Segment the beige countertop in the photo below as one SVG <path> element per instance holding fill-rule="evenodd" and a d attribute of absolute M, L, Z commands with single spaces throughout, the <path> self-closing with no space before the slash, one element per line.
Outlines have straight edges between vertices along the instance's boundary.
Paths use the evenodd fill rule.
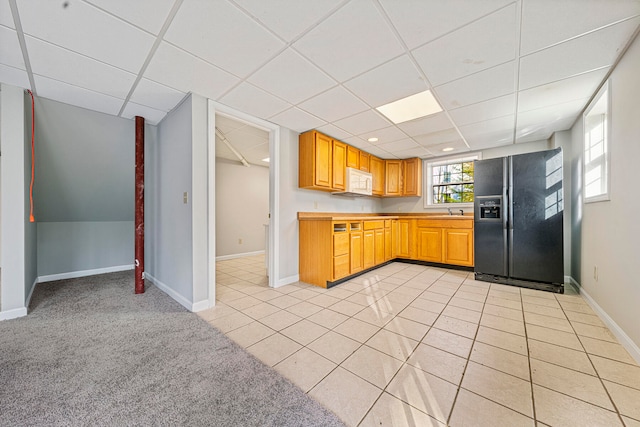
<path fill-rule="evenodd" d="M 423 220 L 427 219 L 450 220 L 469 220 L 474 218 L 473 215 L 450 215 L 439 213 L 381 213 L 377 214 L 369 213 L 350 213 L 328 212 L 298 212 L 298 220 L 325 220 L 329 221 L 368 220 L 373 220 L 396 219 L 402 218 L 409 219 L 419 219 Z"/>

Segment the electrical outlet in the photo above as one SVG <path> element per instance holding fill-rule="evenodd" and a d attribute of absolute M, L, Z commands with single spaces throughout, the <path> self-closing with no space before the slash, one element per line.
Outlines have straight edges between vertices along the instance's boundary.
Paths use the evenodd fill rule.
<path fill-rule="evenodd" d="M 314 209 L 318 210 L 316 209 L 318 209 L 318 202 L 316 201 L 314 201 Z"/>
<path fill-rule="evenodd" d="M 242 238 L 239 238 L 238 241 L 239 244 L 242 244 Z"/>
<path fill-rule="evenodd" d="M 594 265 L 593 277 L 596 282 L 598 282 L 598 267 Z"/>
<path fill-rule="evenodd" d="M 187 204 L 188 202 L 188 192 L 184 192 L 183 195 L 183 204 Z"/>

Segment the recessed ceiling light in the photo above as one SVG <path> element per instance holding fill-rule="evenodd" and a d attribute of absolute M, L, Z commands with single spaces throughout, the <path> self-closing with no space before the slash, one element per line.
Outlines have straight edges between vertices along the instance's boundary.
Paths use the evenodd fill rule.
<path fill-rule="evenodd" d="M 261 160 L 264 162 L 268 162 L 266 163 L 270 162 L 270 158 L 268 157 Z"/>
<path fill-rule="evenodd" d="M 452 147 L 445 147 L 447 148 L 443 148 L 442 151 L 445 152 L 449 152 L 454 150 L 454 148 Z"/>
<path fill-rule="evenodd" d="M 396 124 L 437 113 L 442 111 L 441 107 L 433 96 L 430 90 L 424 91 L 376 108 L 380 112 Z"/>
<path fill-rule="evenodd" d="M 367 141 L 370 142 L 377 142 L 378 140 L 378 138 L 376 137 L 371 137 L 370 139 L 369 137 Z"/>

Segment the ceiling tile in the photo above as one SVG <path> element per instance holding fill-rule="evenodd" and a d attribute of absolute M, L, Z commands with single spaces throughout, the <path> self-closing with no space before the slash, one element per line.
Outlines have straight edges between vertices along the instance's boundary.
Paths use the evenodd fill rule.
<path fill-rule="evenodd" d="M 63 3 L 56 1 L 41 1 L 17 0 L 22 25 L 25 33 L 82 54 L 125 70 L 137 73 L 141 68 L 154 42 L 154 37 L 147 33 L 83 2 L 65 2 L 69 5 L 64 8 Z"/>
<path fill-rule="evenodd" d="M 320 132 L 339 140 L 343 141 L 348 138 L 353 137 L 353 135 L 331 124 L 327 124 L 320 127 L 314 128 Z"/>
<path fill-rule="evenodd" d="M 395 59 L 344 83 L 344 86 L 348 88 L 374 108 L 406 97 L 414 94 L 422 92 L 428 89 L 426 82 L 407 55 L 403 55 Z"/>
<path fill-rule="evenodd" d="M 241 77 L 248 75 L 273 56 L 283 47 L 284 43 L 238 9 L 225 1 L 211 1 L 185 0 L 176 15 L 165 36 L 166 40 L 184 49 L 229 72 Z"/>
<path fill-rule="evenodd" d="M 559 43 L 634 15 L 640 14 L 640 3 L 636 0 L 574 0 L 570 1 L 544 0 L 524 1 L 522 6 L 521 45 L 521 54 L 525 55 L 537 50 Z"/>
<path fill-rule="evenodd" d="M 364 133 L 358 136 L 367 141 L 370 138 L 374 137 L 379 140 L 370 143 L 374 145 L 378 145 L 384 143 L 396 141 L 407 138 L 407 135 L 396 126 L 391 126 L 386 128 Z"/>
<path fill-rule="evenodd" d="M 399 157 L 392 153 L 391 153 L 376 146 L 370 146 L 365 150 L 370 154 L 383 159 L 395 159 Z"/>
<path fill-rule="evenodd" d="M 291 49 L 287 49 L 260 69 L 247 80 L 252 83 L 277 96 L 291 103 L 296 104 L 336 85 L 336 82 L 307 60 Z"/>
<path fill-rule="evenodd" d="M 518 113 L 517 120 L 518 133 L 522 132 L 527 133 L 532 129 L 539 127 L 556 130 L 566 130 L 566 128 L 556 127 L 555 123 L 562 122 L 571 119 L 573 122 L 588 102 L 589 96 L 581 99 L 573 100 L 569 102 L 551 105 L 546 107 Z"/>
<path fill-rule="evenodd" d="M 519 92 L 518 99 L 518 112 L 523 112 L 575 100 L 584 98 L 587 95 L 593 94 L 607 73 L 608 68 L 605 68 L 558 81 Z"/>
<path fill-rule="evenodd" d="M 403 49 L 396 37 L 372 2 L 368 0 L 355 0 L 350 2 L 294 43 L 295 48 L 339 81 L 342 82 L 393 58 L 403 53 Z"/>
<path fill-rule="evenodd" d="M 123 100 L 100 93 L 75 86 L 42 76 L 35 75 L 34 78 L 38 95 L 42 97 L 77 106 L 91 110 L 113 115 L 117 115 L 123 104 Z"/>
<path fill-rule="evenodd" d="M 623 47 L 640 23 L 640 18 L 636 18 L 583 36 L 521 58 L 519 86 L 522 90 L 612 65 Z"/>
<path fill-rule="evenodd" d="M 137 76 L 131 73 L 95 60 L 86 56 L 70 51 L 40 40 L 28 36 L 24 38 L 29 53 L 32 72 L 38 75 L 44 76 L 79 87 L 106 94 L 122 99 L 126 98 Z"/>
<path fill-rule="evenodd" d="M 514 114 L 516 106 L 516 99 L 515 92 L 511 94 L 455 109 L 449 110 L 452 120 L 459 126 L 465 125 L 500 117 L 511 114 Z"/>
<path fill-rule="evenodd" d="M 260 118 L 266 118 L 271 117 L 285 110 L 291 106 L 287 103 L 279 99 L 248 83 L 242 83 L 221 98 L 220 102 L 226 105 Z"/>
<path fill-rule="evenodd" d="M 24 70 L 26 69 L 22 52 L 16 31 L 5 27 L 0 26 L 0 63 L 5 65 Z"/>
<path fill-rule="evenodd" d="M 456 139 L 458 140 L 451 141 L 444 143 L 433 145 L 428 147 L 427 150 L 436 156 L 447 156 L 454 155 L 458 153 L 470 151 L 470 147 L 469 149 L 462 139 Z M 445 148 L 454 148 L 454 150 L 450 150 L 446 152 L 442 151 Z"/>
<path fill-rule="evenodd" d="M 140 104 L 153 107 L 155 109 L 167 112 L 171 110 L 182 101 L 182 100 L 187 94 L 144 78 L 141 79 L 131 97 L 131 101 Z"/>
<path fill-rule="evenodd" d="M 221 130 L 224 135 L 234 130 L 241 129 L 247 126 L 246 124 L 234 119 L 234 118 L 229 117 L 219 114 L 215 114 L 215 127 Z"/>
<path fill-rule="evenodd" d="M 346 143 L 362 150 L 368 152 L 374 147 L 369 143 L 361 138 L 355 136 L 346 139 L 342 142 L 346 142 Z"/>
<path fill-rule="evenodd" d="M 435 86 L 478 72 L 515 59 L 516 47 L 516 40 L 513 36 L 516 32 L 516 5 L 514 4 L 492 14 L 423 46 L 412 52 L 416 60 L 424 71 L 430 83 Z"/>
<path fill-rule="evenodd" d="M 564 119 L 555 121 L 551 124 L 547 125 L 544 124 L 533 127 L 518 128 L 516 139 L 516 143 L 523 143 L 550 139 L 553 132 L 569 129 L 575 121 L 576 117 L 569 117 Z"/>
<path fill-rule="evenodd" d="M 438 0 L 405 1 L 391 0 L 381 0 L 382 6 L 386 12 L 409 49 L 412 49 L 463 26 L 512 2 L 512 0 L 484 0 L 480 1 L 458 0 L 450 0 L 446 1 Z"/>
<path fill-rule="evenodd" d="M 148 124 L 156 125 L 166 116 L 166 112 L 132 102 L 128 102 L 123 111 L 121 116 L 129 119 L 133 119 L 137 116 L 143 117 Z"/>
<path fill-rule="evenodd" d="M 159 33 L 176 0 L 147 0 L 125 1 L 101 0 L 84 0 L 139 27 L 156 35 Z"/>
<path fill-rule="evenodd" d="M 298 107 L 316 116 L 329 122 L 332 122 L 369 109 L 367 105 L 346 90 L 341 86 L 337 86 L 298 105 Z"/>
<path fill-rule="evenodd" d="M 418 145 L 413 139 L 407 138 L 402 140 L 391 142 L 376 145 L 378 147 L 389 152 L 402 151 L 412 149 L 416 149 L 420 147 Z"/>
<path fill-rule="evenodd" d="M 294 107 L 273 116 L 268 119 L 270 121 L 297 132 L 304 132 L 308 130 L 320 128 L 319 127 L 326 124 L 323 120 L 311 115 L 306 112 Z"/>
<path fill-rule="evenodd" d="M 515 92 L 515 62 L 509 62 L 495 67 L 434 88 L 437 96 L 445 109 L 451 109 L 477 103 L 509 94 Z"/>
<path fill-rule="evenodd" d="M 414 137 L 415 141 L 422 146 L 428 147 L 439 144 L 453 141 L 460 140 L 460 135 L 456 129 L 453 128 L 428 134 L 418 136 Z"/>
<path fill-rule="evenodd" d="M 474 149 L 485 148 L 492 145 L 502 145 L 513 142 L 514 133 L 513 129 L 515 117 L 514 115 L 511 115 L 502 117 L 468 125 L 458 128 L 469 145 Z"/>
<path fill-rule="evenodd" d="M 448 129 L 453 127 L 453 125 L 445 113 L 441 112 L 436 114 L 406 122 L 397 125 L 398 127 L 411 137 L 415 137 L 420 135 L 429 134 L 443 130 Z"/>
<path fill-rule="evenodd" d="M 249 148 L 241 152 L 248 162 L 254 165 L 265 167 L 269 168 L 269 163 L 262 161 L 262 159 L 269 158 L 270 155 L 269 150 L 269 145 L 270 144 L 266 143 Z"/>
<path fill-rule="evenodd" d="M 269 0 L 268 2 L 263 0 L 234 0 L 253 16 L 281 37 L 289 42 L 293 40 L 305 30 L 313 25 L 335 8 L 341 3 L 341 0 L 325 0 L 317 2 L 307 2 L 296 0 Z"/>
<path fill-rule="evenodd" d="M 19 87 L 26 88 L 30 88 L 30 83 L 26 71 L 16 68 L 0 64 L 0 82 L 13 85 Z"/>
<path fill-rule="evenodd" d="M 354 135 L 360 135 L 369 132 L 388 127 L 392 124 L 387 119 L 383 118 L 380 114 L 372 110 L 369 110 L 344 119 L 339 120 L 333 123 L 335 125 Z"/>
<path fill-rule="evenodd" d="M 399 158 L 403 159 L 416 157 L 423 158 L 430 157 L 431 153 L 423 147 L 418 146 L 408 150 L 393 150 L 394 154 Z"/>
<path fill-rule="evenodd" d="M 0 1 L 0 25 L 8 27 L 15 30 L 15 27 L 12 14 L 9 3 L 8 1 Z"/>
<path fill-rule="evenodd" d="M 223 94 L 239 82 L 238 78 L 192 55 L 165 42 L 162 41 L 145 72 L 145 77 L 173 88 L 182 92 L 193 92 L 216 100 Z"/>

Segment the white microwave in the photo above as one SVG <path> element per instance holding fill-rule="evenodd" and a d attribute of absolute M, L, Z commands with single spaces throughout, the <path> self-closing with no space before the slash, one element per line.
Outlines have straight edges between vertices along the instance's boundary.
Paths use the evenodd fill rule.
<path fill-rule="evenodd" d="M 345 191 L 341 192 L 334 192 L 333 194 L 349 196 L 368 196 L 372 195 L 372 174 L 355 168 L 347 167 L 345 179 L 346 183 Z"/>

